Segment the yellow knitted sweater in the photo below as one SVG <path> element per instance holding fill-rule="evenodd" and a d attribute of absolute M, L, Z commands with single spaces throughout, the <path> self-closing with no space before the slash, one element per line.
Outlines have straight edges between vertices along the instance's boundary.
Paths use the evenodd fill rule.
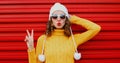
<path fill-rule="evenodd" d="M 48 37 L 47 38 L 45 43 L 45 47 L 44 52 L 46 58 L 45 63 L 74 63 L 74 59 L 73 56 L 75 51 L 74 42 L 73 44 L 71 35 L 70 37 L 65 36 L 64 34 L 64 30 L 59 29 L 55 29 L 52 34 L 52 36 Z M 74 34 L 74 36 L 76 43 L 77 47 L 83 43 L 94 37 L 101 29 L 102 28 L 98 25 L 88 20 L 81 18 L 80 18 L 76 16 L 72 16 L 70 19 L 70 22 L 81 26 L 87 29 L 88 30 L 82 33 Z M 41 54 L 43 44 L 45 36 L 46 35 L 43 35 L 39 37 L 37 42 L 36 51 L 35 53 L 35 47 L 34 49 L 30 51 L 29 49 L 28 51 L 28 55 L 29 63 L 43 63 L 38 60 L 38 55 Z"/>

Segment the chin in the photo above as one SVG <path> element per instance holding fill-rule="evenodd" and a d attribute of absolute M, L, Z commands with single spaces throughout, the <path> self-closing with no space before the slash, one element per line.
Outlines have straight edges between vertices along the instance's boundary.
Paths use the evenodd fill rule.
<path fill-rule="evenodd" d="M 57 26 L 56 29 L 62 29 L 64 27 L 62 26 Z"/>
<path fill-rule="evenodd" d="M 57 29 L 62 29 L 64 27 L 62 26 L 56 26 Z"/>

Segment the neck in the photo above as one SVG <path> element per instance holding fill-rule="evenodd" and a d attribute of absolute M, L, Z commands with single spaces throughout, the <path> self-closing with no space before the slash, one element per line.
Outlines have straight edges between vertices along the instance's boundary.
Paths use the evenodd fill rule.
<path fill-rule="evenodd" d="M 52 35 L 64 35 L 64 29 L 54 29 L 54 32 L 53 30 Z"/>

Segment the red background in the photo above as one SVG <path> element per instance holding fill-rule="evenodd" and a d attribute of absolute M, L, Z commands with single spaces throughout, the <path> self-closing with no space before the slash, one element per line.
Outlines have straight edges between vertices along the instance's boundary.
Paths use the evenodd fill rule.
<path fill-rule="evenodd" d="M 26 31 L 24 30 L 29 29 L 29 30 L 34 29 L 35 31 L 35 44 L 36 46 L 36 41 L 39 36 L 44 33 L 45 29 L 46 29 L 46 25 L 48 18 L 49 10 L 52 5 L 56 2 L 60 2 L 65 5 L 66 5 L 68 9 L 70 14 L 74 14 L 82 18 L 84 18 L 92 21 L 100 25 L 102 28 L 101 32 L 95 37 L 87 42 L 79 46 L 78 50 L 81 52 L 82 52 L 82 59 L 78 61 L 75 62 L 78 63 L 120 63 L 120 0 L 0 0 L 0 63 L 28 63 L 28 59 L 26 43 L 25 44 L 24 40 L 26 33 Z M 77 26 L 77 25 L 73 25 L 75 26 L 72 26 L 74 33 L 80 32 L 85 30 L 80 27 Z"/>

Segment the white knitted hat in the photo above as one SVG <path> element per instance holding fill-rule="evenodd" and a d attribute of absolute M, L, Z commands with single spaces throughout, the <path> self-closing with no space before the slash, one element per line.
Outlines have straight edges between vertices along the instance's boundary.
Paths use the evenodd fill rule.
<path fill-rule="evenodd" d="M 53 12 L 57 10 L 60 10 L 64 12 L 69 19 L 69 16 L 67 8 L 63 5 L 59 3 L 56 3 L 51 7 L 49 15 L 49 19 L 50 21 L 50 17 L 51 17 Z"/>

